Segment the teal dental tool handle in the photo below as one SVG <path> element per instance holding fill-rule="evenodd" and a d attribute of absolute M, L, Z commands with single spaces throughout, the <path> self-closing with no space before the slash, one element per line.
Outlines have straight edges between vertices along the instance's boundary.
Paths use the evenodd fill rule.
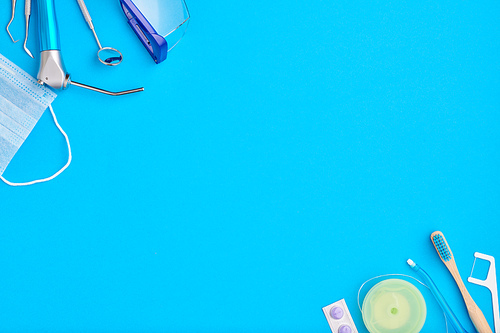
<path fill-rule="evenodd" d="M 422 268 L 415 263 L 411 264 L 410 262 L 410 267 L 420 275 L 434 296 L 436 300 L 444 312 L 454 329 L 458 333 L 468 333 L 462 326 L 449 306 L 444 298 L 431 278 Z"/>
<path fill-rule="evenodd" d="M 38 17 L 39 27 L 40 57 L 40 65 L 37 77 L 39 83 L 48 85 L 55 89 L 65 89 L 70 82 L 69 75 L 65 70 L 60 51 L 61 50 L 55 8 L 55 0 L 37 0 Z"/>
<path fill-rule="evenodd" d="M 40 52 L 51 50 L 60 50 L 60 42 L 57 22 L 55 8 L 55 0 L 37 0 L 38 6 L 39 37 L 40 47 Z"/>

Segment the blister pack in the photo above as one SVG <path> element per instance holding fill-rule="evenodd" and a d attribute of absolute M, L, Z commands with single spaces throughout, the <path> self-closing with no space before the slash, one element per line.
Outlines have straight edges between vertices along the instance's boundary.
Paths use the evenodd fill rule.
<path fill-rule="evenodd" d="M 344 299 L 343 299 L 322 308 L 331 329 L 333 333 L 358 333 L 358 331 L 351 316 L 346 303 Z"/>

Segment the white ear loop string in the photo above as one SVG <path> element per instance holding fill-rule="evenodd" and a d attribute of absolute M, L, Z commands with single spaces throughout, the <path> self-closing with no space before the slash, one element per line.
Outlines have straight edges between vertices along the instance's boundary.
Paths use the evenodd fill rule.
<path fill-rule="evenodd" d="M 359 300 L 360 294 L 363 287 L 369 282 L 375 279 L 392 276 L 399 276 L 406 277 L 412 279 L 416 281 L 420 284 L 428 289 L 429 289 L 429 287 L 417 279 L 411 276 L 403 274 L 383 274 L 385 275 L 380 275 L 372 278 L 364 282 L 361 286 L 358 291 L 357 297 L 357 301 L 358 307 L 361 313 L 362 313 L 362 311 Z M 444 319 L 445 317 L 446 332 L 448 333 L 448 328 L 446 315 L 443 310 Z"/>
<path fill-rule="evenodd" d="M 14 183 L 7 180 L 1 176 L 0 177 L 1 180 L 8 185 L 16 187 L 21 186 L 27 186 L 39 183 L 47 182 L 55 178 L 68 168 L 71 163 L 72 159 L 72 155 L 71 148 L 68 136 L 58 123 L 57 118 L 51 105 L 49 105 L 49 109 L 52 115 L 55 124 L 64 137 L 66 141 L 68 149 L 68 160 L 66 164 L 57 172 L 53 175 L 47 178 L 24 183 Z"/>

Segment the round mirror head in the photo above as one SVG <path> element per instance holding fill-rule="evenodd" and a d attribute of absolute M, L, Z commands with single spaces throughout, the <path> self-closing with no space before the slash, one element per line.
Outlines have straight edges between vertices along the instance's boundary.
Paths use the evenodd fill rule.
<path fill-rule="evenodd" d="M 109 47 L 104 47 L 98 51 L 98 57 L 100 62 L 106 65 L 111 66 L 115 66 L 121 63 L 123 59 L 123 57 L 121 53 L 117 50 L 113 48 Z"/>

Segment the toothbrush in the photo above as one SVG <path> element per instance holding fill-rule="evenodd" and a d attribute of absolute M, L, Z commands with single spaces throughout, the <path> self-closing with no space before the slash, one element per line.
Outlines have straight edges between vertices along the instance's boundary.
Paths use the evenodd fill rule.
<path fill-rule="evenodd" d="M 444 298 L 431 278 L 420 266 L 415 263 L 409 258 L 407 262 L 410 267 L 420 275 L 434 296 L 436 300 L 447 317 L 451 323 L 456 333 L 468 333 L 462 326 L 449 306 Z"/>
<path fill-rule="evenodd" d="M 455 262 L 453 254 L 442 232 L 438 231 L 431 234 L 431 240 L 439 256 L 453 277 L 459 288 L 467 308 L 470 317 L 476 329 L 480 333 L 493 333 L 487 321 L 482 312 L 473 300 L 466 288 L 461 278 Z"/>

